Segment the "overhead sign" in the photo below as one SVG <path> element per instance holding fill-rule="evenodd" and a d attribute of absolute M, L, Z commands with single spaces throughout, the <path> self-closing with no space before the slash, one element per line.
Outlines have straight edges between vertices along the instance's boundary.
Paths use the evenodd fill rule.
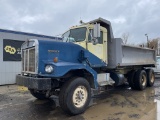
<path fill-rule="evenodd" d="M 14 40 L 8 39 L 3 39 L 3 61 L 21 61 L 21 45 L 25 42 L 23 41 Z"/>

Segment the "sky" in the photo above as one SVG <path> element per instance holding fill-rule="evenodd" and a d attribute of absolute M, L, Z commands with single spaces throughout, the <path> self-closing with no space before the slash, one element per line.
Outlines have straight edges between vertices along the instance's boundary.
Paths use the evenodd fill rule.
<path fill-rule="evenodd" d="M 101 17 L 110 21 L 111 22 L 114 35 L 114 37 L 118 38 L 122 37 L 122 33 L 129 33 L 128 43 L 138 44 L 141 43 L 145 43 L 147 40 L 145 34 L 148 34 L 149 39 L 160 37 L 160 0 L 0 0 L 0 29 L 6 29 L 26 32 L 42 34 L 46 35 L 55 36 L 63 33 L 68 30 L 71 26 L 78 25 L 80 20 L 84 22 L 88 22 L 95 19 Z"/>

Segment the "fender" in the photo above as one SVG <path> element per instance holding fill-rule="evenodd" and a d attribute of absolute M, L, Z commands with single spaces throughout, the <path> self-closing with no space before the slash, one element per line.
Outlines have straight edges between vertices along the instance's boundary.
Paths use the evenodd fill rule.
<path fill-rule="evenodd" d="M 97 72 L 91 68 L 91 67 L 86 64 L 75 63 L 67 62 L 60 62 L 56 63 L 52 62 L 44 61 L 44 64 L 51 65 L 52 65 L 54 69 L 53 73 L 49 74 L 45 73 L 47 74 L 42 73 L 44 74 L 39 73 L 39 76 L 49 77 L 56 78 L 62 77 L 64 75 L 68 72 L 72 70 L 75 70 L 80 69 L 78 70 L 82 69 L 85 69 L 87 71 L 93 76 L 95 88 L 99 87 L 98 86 L 97 79 Z"/>

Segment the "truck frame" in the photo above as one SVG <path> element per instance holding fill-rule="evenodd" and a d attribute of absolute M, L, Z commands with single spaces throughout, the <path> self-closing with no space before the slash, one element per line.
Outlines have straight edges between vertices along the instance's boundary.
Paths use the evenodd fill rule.
<path fill-rule="evenodd" d="M 82 113 L 86 110 L 90 102 L 92 94 L 92 90 L 99 90 L 100 88 L 104 89 L 108 86 L 118 86 L 123 84 L 127 82 L 132 89 L 137 90 L 144 90 L 147 86 L 149 87 L 153 86 L 155 80 L 154 71 L 150 68 L 155 66 L 155 61 L 156 57 L 155 50 L 147 48 L 137 47 L 122 44 L 122 39 L 118 38 L 114 38 L 112 30 L 111 23 L 103 18 L 99 18 L 94 20 L 87 23 L 83 23 L 82 25 L 72 27 L 66 32 L 62 36 L 63 42 L 50 41 L 44 40 L 31 39 L 26 41 L 21 47 L 22 51 L 22 73 L 16 76 L 16 84 L 27 87 L 32 95 L 38 99 L 46 99 L 53 95 L 59 96 L 59 103 L 62 109 L 67 113 L 71 115 L 74 115 Z"/>

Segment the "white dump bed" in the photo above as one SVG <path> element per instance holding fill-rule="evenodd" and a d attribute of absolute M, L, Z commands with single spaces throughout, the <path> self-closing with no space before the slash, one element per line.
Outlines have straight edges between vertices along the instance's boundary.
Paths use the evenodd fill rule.
<path fill-rule="evenodd" d="M 156 62 L 156 54 L 155 50 L 147 48 L 132 46 L 122 44 L 122 40 L 120 38 L 116 39 L 116 38 L 109 41 L 108 42 L 108 67 L 110 68 L 114 68 L 118 66 L 129 66 L 138 65 L 142 65 L 147 67 L 154 66 Z"/>

